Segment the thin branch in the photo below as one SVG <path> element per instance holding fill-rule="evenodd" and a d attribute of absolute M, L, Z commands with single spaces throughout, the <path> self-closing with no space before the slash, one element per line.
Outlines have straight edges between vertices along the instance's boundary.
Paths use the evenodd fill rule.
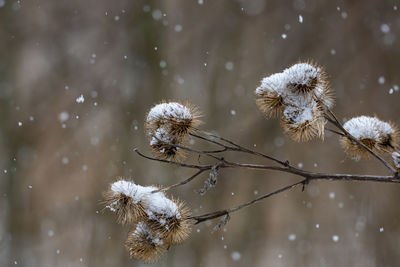
<path fill-rule="evenodd" d="M 356 174 L 339 174 L 319 173 L 307 171 L 296 168 L 290 166 L 286 167 L 273 166 L 265 165 L 242 163 L 232 162 L 221 158 L 218 163 L 219 168 L 242 168 L 264 170 L 270 170 L 284 172 L 289 173 L 305 178 L 309 180 L 332 180 L 339 181 L 337 180 L 356 181 L 371 181 L 375 182 L 396 183 L 400 183 L 400 179 L 396 175 L 390 176 L 362 175 Z M 139 155 L 145 158 L 156 161 L 173 164 L 178 166 L 198 169 L 199 171 L 192 176 L 178 183 L 165 188 L 163 190 L 168 190 L 185 184 L 191 181 L 196 177 L 203 172 L 207 170 L 211 170 L 215 164 L 211 165 L 204 165 L 186 164 L 174 161 L 170 161 L 147 156 L 142 154 L 135 148 L 135 152 Z"/>
<path fill-rule="evenodd" d="M 272 192 L 247 202 L 235 207 L 218 211 L 204 214 L 202 215 L 189 217 L 189 219 L 195 220 L 197 224 L 223 216 L 239 210 L 262 200 L 291 189 L 301 184 L 303 184 L 307 183 L 307 179 L 303 180 L 284 187 Z"/>
<path fill-rule="evenodd" d="M 203 170 L 211 169 L 214 165 L 201 165 L 187 164 L 180 162 L 162 159 L 157 158 L 153 157 L 147 156 L 141 153 L 138 149 L 139 148 L 135 148 L 134 151 L 140 156 L 147 159 L 155 161 L 167 163 L 178 166 L 183 167 L 196 169 Z"/>
<path fill-rule="evenodd" d="M 346 137 L 346 135 L 337 131 L 327 128 L 324 129 L 330 132 L 334 133 L 341 136 Z"/>
<path fill-rule="evenodd" d="M 212 143 L 217 144 L 220 146 L 223 146 L 226 150 L 235 151 L 246 153 L 263 157 L 273 161 L 280 164 L 284 166 L 288 166 L 288 162 L 279 160 L 273 157 L 244 147 L 235 143 L 234 142 L 222 137 L 217 136 L 206 132 L 204 132 L 205 134 L 215 138 L 217 138 L 234 146 L 234 147 L 224 145 L 224 144 L 220 143 L 208 138 L 194 134 L 191 134 L 192 136 Z"/>
<path fill-rule="evenodd" d="M 207 169 L 201 169 L 193 175 L 186 179 L 182 181 L 177 183 L 164 188 L 162 188 L 158 190 L 153 191 L 152 193 L 154 193 L 162 191 L 164 192 L 177 187 L 183 185 L 187 184 L 188 183 L 205 171 Z"/>

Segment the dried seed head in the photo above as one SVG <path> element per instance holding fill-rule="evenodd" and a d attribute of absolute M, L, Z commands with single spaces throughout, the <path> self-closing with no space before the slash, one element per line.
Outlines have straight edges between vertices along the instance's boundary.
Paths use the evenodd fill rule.
<path fill-rule="evenodd" d="M 285 89 L 286 91 L 286 76 L 282 73 L 277 73 L 263 79 L 259 87 L 255 90 L 255 94 L 259 97 L 256 102 L 260 110 L 264 113 L 269 117 L 278 117 L 283 107 L 283 99 L 286 94 Z"/>
<path fill-rule="evenodd" d="M 197 109 L 189 104 L 183 104 L 175 102 L 164 102 L 154 106 L 147 114 L 145 126 L 147 134 L 150 139 L 150 145 L 155 155 L 160 158 L 170 159 L 181 156 L 182 158 L 183 155 L 175 145 L 179 145 L 183 143 L 187 134 L 194 131 L 197 126 L 201 123 L 199 119 L 200 115 Z"/>
<path fill-rule="evenodd" d="M 165 102 L 158 104 L 151 108 L 146 117 L 146 128 L 150 134 L 150 135 L 160 127 L 168 129 L 170 135 L 177 135 L 179 136 L 184 135 L 194 130 L 201 122 L 199 119 L 200 115 L 199 111 L 194 107 L 188 103 L 186 105 L 176 102 Z"/>
<path fill-rule="evenodd" d="M 169 199 L 160 188 L 152 186 L 141 186 L 129 181 L 119 180 L 111 184 L 110 189 L 105 193 L 107 208 L 117 213 L 119 222 L 136 224 L 135 227 L 129 232 L 126 246 L 132 258 L 138 259 L 146 263 L 151 263 L 156 262 L 169 247 L 171 245 L 179 244 L 188 238 L 194 221 L 189 218 L 190 214 L 190 210 L 185 206 L 183 202 L 173 199 Z"/>
<path fill-rule="evenodd" d="M 286 69 L 283 72 L 287 77 L 288 86 L 291 90 L 305 94 L 311 93 L 311 92 L 315 91 L 317 87 L 324 88 L 327 84 L 326 73 L 322 69 L 322 68 L 315 65 L 311 63 L 297 63 Z"/>
<path fill-rule="evenodd" d="M 324 138 L 324 127 L 326 123 L 321 110 L 317 102 L 313 99 L 305 96 L 295 98 L 290 100 L 295 104 L 291 105 L 288 105 L 285 107 L 281 121 L 281 125 L 285 132 L 294 140 L 299 142 L 304 141 L 309 141 L 315 137 Z"/>
<path fill-rule="evenodd" d="M 307 141 L 315 137 L 324 138 L 324 129 L 326 121 L 323 117 L 325 109 L 333 107 L 334 101 L 333 94 L 329 87 L 325 72 L 321 68 L 314 64 L 310 63 L 298 63 L 286 69 L 281 73 L 277 73 L 263 79 L 260 86 L 256 89 L 255 93 L 258 98 L 256 102 L 260 110 L 269 117 L 276 117 L 281 116 L 281 124 L 286 133 L 293 139 L 297 141 Z"/>
<path fill-rule="evenodd" d="M 194 221 L 188 218 L 191 213 L 189 208 L 185 206 L 183 202 L 173 199 L 172 201 L 177 205 L 178 209 L 179 216 L 175 216 L 169 217 L 164 214 L 154 214 L 153 218 L 149 220 L 149 226 L 156 231 L 162 234 L 164 242 L 171 245 L 176 245 L 181 243 L 185 241 L 189 237 Z"/>
<path fill-rule="evenodd" d="M 350 133 L 354 137 L 374 152 L 387 152 L 392 151 L 398 147 L 399 147 L 399 133 L 396 127 L 390 123 L 385 122 L 380 120 L 376 117 L 361 116 L 350 119 L 343 125 L 344 129 Z M 342 137 L 340 141 L 342 146 L 347 154 L 352 158 L 357 160 L 363 158 L 369 158 L 369 153 L 364 149 L 345 137 Z"/>
<path fill-rule="evenodd" d="M 146 217 L 143 205 L 133 197 L 136 191 L 136 186 L 133 182 L 122 180 L 118 180 L 110 185 L 110 188 L 104 193 L 105 203 L 106 207 L 117 214 L 117 222 L 123 224 L 127 224 L 134 223 Z"/>
<path fill-rule="evenodd" d="M 146 222 L 140 222 L 128 233 L 128 237 L 125 243 L 125 246 L 129 253 L 131 258 L 137 259 L 147 264 L 154 263 L 158 261 L 168 249 L 169 245 L 164 243 L 161 233 L 153 231 Z"/>
<path fill-rule="evenodd" d="M 283 116 L 281 121 L 281 125 L 285 132 L 294 140 L 298 142 L 306 142 L 316 137 L 323 139 L 324 137 L 324 127 L 327 121 L 319 114 L 309 110 L 295 110 L 294 113 L 295 113 L 293 117 L 289 117 Z"/>
<path fill-rule="evenodd" d="M 184 155 L 183 151 L 175 145 L 180 145 L 183 141 L 183 137 L 176 135 L 171 135 L 170 130 L 165 127 L 167 126 L 161 126 L 155 130 L 151 136 L 150 145 L 154 155 L 159 158 L 165 159 L 169 159 L 182 158 Z"/>

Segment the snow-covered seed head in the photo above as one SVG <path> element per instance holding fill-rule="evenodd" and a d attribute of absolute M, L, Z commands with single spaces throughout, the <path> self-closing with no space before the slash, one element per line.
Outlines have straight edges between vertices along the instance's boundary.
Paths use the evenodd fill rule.
<path fill-rule="evenodd" d="M 149 112 L 147 113 L 145 125 L 147 135 L 150 139 L 150 145 L 155 155 L 160 158 L 165 158 L 167 159 L 174 158 L 180 155 L 179 150 L 175 145 L 179 145 L 183 143 L 187 134 L 194 131 L 197 126 L 201 123 L 199 119 L 200 114 L 196 108 L 189 104 L 183 104 L 176 102 L 163 102 L 151 108 Z"/>
<path fill-rule="evenodd" d="M 324 128 L 326 121 L 323 116 L 323 115 L 316 102 L 312 101 L 311 103 L 305 105 L 295 106 L 287 106 L 284 111 L 281 121 L 281 125 L 284 131 L 294 140 L 298 142 L 305 142 L 317 137 L 324 139 Z"/>
<path fill-rule="evenodd" d="M 142 221 L 137 223 L 135 227 L 130 230 L 128 234 L 128 237 L 125 243 L 125 246 L 129 253 L 131 258 L 139 260 L 147 264 L 155 263 L 159 260 L 168 249 L 169 245 L 163 242 L 161 233 L 153 231 L 146 222 Z"/>
<path fill-rule="evenodd" d="M 286 79 L 286 75 L 282 73 L 277 73 L 267 77 L 262 80 L 260 85 L 255 91 L 256 96 L 259 97 L 256 102 L 260 110 L 269 117 L 278 117 L 280 114 L 284 105 L 283 101 L 286 94 L 285 90 L 287 85 Z"/>
<path fill-rule="evenodd" d="M 121 224 L 129 224 L 134 223 L 144 218 L 146 218 L 146 214 L 143 205 L 134 197 L 137 190 L 136 186 L 133 182 L 120 179 L 110 185 L 109 189 L 104 193 L 105 203 L 105 207 L 116 213 L 117 217 L 117 222 Z"/>
<path fill-rule="evenodd" d="M 288 68 L 283 71 L 287 78 L 287 86 L 292 90 L 296 92 L 304 93 L 305 94 L 310 93 L 320 88 L 324 88 L 327 84 L 326 73 L 322 69 L 322 68 L 311 63 L 297 63 Z"/>
<path fill-rule="evenodd" d="M 184 152 L 175 145 L 179 145 L 183 143 L 183 136 L 174 134 L 174 135 L 170 134 L 170 129 L 166 126 L 161 126 L 155 130 L 150 137 L 150 146 L 152 150 L 154 155 L 159 158 L 165 159 L 169 159 L 180 158 L 184 156 Z"/>
<path fill-rule="evenodd" d="M 393 124 L 382 121 L 376 117 L 362 116 L 355 117 L 346 122 L 343 126 L 345 130 L 349 132 L 355 138 L 374 152 L 389 152 L 399 147 L 399 133 L 397 129 Z M 352 158 L 358 160 L 362 158 L 368 158 L 369 154 L 366 150 L 347 138 L 343 136 L 340 141 L 345 153 Z"/>
<path fill-rule="evenodd" d="M 400 169 L 400 152 L 393 152 L 392 155 L 394 165 L 399 171 Z"/>
<path fill-rule="evenodd" d="M 172 199 L 172 201 L 177 205 L 178 211 L 179 216 L 172 216 L 168 217 L 163 214 L 154 214 L 154 218 L 149 220 L 149 226 L 154 230 L 161 233 L 163 237 L 164 242 L 171 245 L 175 245 L 180 244 L 186 240 L 189 237 L 194 221 L 189 218 L 191 214 L 190 210 L 183 202 L 178 200 Z"/>
<path fill-rule="evenodd" d="M 183 104 L 176 102 L 163 102 L 158 104 L 151 108 L 146 117 L 146 129 L 151 133 L 161 127 L 168 129 L 170 135 L 177 135 L 181 136 L 193 131 L 201 122 L 199 119 L 200 115 L 199 111 L 195 107 L 188 103 Z"/>
<path fill-rule="evenodd" d="M 182 201 L 168 198 L 158 187 L 150 186 L 141 186 L 136 184 L 131 181 L 119 180 L 111 184 L 110 188 L 105 194 L 107 208 L 117 213 L 118 218 L 118 222 L 125 224 L 135 224 L 135 227 L 130 231 L 125 245 L 129 252 L 131 257 L 142 261 L 146 263 L 151 263 L 156 262 L 169 247 L 171 245 L 179 244 L 186 240 L 189 236 L 194 222 L 190 217 L 190 210 L 186 207 Z"/>
<path fill-rule="evenodd" d="M 293 139 L 297 141 L 307 141 L 315 137 L 324 138 L 324 128 L 326 121 L 324 118 L 324 111 L 328 108 L 332 108 L 334 103 L 333 93 L 330 89 L 325 73 L 321 67 L 311 63 L 298 63 L 284 70 L 283 72 L 270 75 L 262 80 L 260 86 L 254 91 L 258 98 L 256 102 L 260 110 L 269 117 L 280 117 L 282 126 L 286 133 Z"/>

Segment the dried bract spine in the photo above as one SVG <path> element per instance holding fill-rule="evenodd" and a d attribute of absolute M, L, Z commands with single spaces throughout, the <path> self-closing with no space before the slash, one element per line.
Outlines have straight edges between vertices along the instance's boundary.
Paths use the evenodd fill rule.
<path fill-rule="evenodd" d="M 128 237 L 125 243 L 125 246 L 129 253 L 131 258 L 137 259 L 145 263 L 149 264 L 157 262 L 163 255 L 167 250 L 169 246 L 165 244 L 162 238 L 162 234 L 151 229 L 146 222 L 140 222 L 128 233 Z"/>
<path fill-rule="evenodd" d="M 390 123 L 385 122 L 380 120 L 376 117 L 362 116 L 355 117 L 346 122 L 343 126 L 345 130 L 349 132 L 352 136 L 371 150 L 375 152 L 389 152 L 399 147 L 399 133 L 396 127 Z M 340 143 L 344 149 L 346 154 L 352 158 L 357 160 L 363 158 L 369 158 L 369 153 L 363 148 L 347 138 L 348 137 L 341 137 Z"/>

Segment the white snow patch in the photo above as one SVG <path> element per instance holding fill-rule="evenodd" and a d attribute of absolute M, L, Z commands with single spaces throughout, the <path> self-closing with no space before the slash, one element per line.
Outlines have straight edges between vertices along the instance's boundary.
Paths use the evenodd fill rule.
<path fill-rule="evenodd" d="M 234 66 L 234 63 L 230 61 L 229 61 L 225 63 L 225 66 L 226 70 L 230 70 L 229 71 L 233 70 Z"/>
<path fill-rule="evenodd" d="M 306 63 L 298 63 L 284 70 L 283 73 L 287 75 L 288 79 L 288 83 L 294 84 L 298 84 L 308 86 L 310 86 L 313 79 L 318 78 L 320 73 L 320 69 Z"/>
<path fill-rule="evenodd" d="M 192 116 L 189 109 L 183 105 L 179 103 L 175 102 L 170 102 L 168 103 L 164 103 L 158 104 L 152 108 L 148 114 L 147 119 L 147 121 L 165 119 L 172 119 L 170 118 L 179 119 L 192 119 Z"/>
<path fill-rule="evenodd" d="M 295 241 L 296 239 L 296 234 L 289 234 L 288 239 L 291 241 Z"/>
<path fill-rule="evenodd" d="M 58 118 L 60 122 L 64 122 L 68 120 L 69 118 L 69 113 L 65 111 L 64 111 L 60 113 L 59 112 Z"/>
<path fill-rule="evenodd" d="M 152 15 L 153 19 L 157 21 L 161 19 L 162 17 L 162 12 L 158 9 L 154 10 L 153 9 Z"/>
<path fill-rule="evenodd" d="M 380 27 L 381 32 L 384 33 L 389 33 L 390 31 L 390 26 L 387 24 L 382 24 Z"/>
<path fill-rule="evenodd" d="M 77 99 L 76 97 L 76 102 L 79 103 L 84 103 L 85 100 L 83 94 L 81 94 Z"/>
<path fill-rule="evenodd" d="M 67 165 L 69 162 L 69 158 L 67 157 L 63 157 L 61 161 L 63 163 L 61 164 Z"/>
<path fill-rule="evenodd" d="M 235 251 L 231 253 L 231 256 L 232 260 L 237 261 L 241 259 L 241 254 L 239 252 Z"/>
<path fill-rule="evenodd" d="M 161 60 L 159 65 L 160 65 L 161 68 L 163 68 L 167 67 L 167 65 L 166 61 L 162 60 Z"/>
<path fill-rule="evenodd" d="M 177 32 L 181 32 L 183 28 L 182 25 L 178 24 L 176 26 L 175 24 L 174 30 Z"/>
<path fill-rule="evenodd" d="M 284 95 L 286 89 L 287 81 L 287 77 L 285 74 L 281 73 L 276 73 L 264 78 L 263 78 L 260 85 L 256 90 L 256 94 L 260 96 L 261 96 L 266 92 L 274 92 L 278 94 L 279 95 Z"/>
<path fill-rule="evenodd" d="M 390 124 L 382 121 L 374 117 L 362 116 L 358 116 L 360 117 L 355 117 L 346 122 L 343 126 L 345 130 L 346 130 L 357 139 L 372 139 L 378 142 L 383 139 L 386 139 L 389 135 L 394 133 L 394 129 L 390 125 Z"/>
<path fill-rule="evenodd" d="M 394 152 L 393 151 L 392 156 L 394 163 L 395 166 L 400 169 L 400 153 L 398 152 Z"/>

